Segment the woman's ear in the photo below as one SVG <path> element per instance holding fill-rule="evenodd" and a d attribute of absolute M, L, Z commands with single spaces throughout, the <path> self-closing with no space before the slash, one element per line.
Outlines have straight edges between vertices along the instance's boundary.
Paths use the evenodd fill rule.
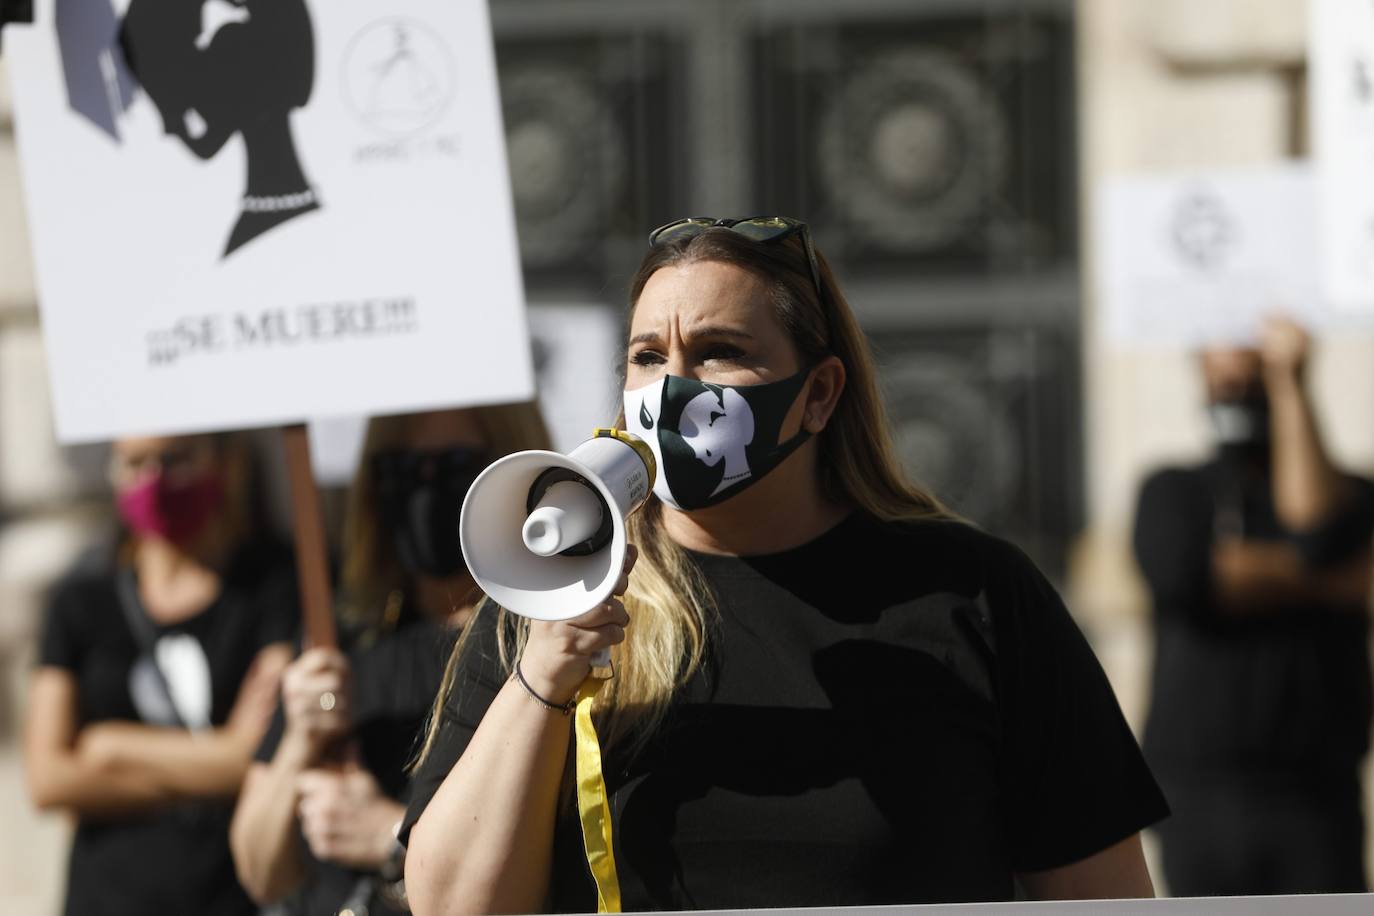
<path fill-rule="evenodd" d="M 805 395 L 802 424 L 804 429 L 816 436 L 826 427 L 843 391 L 846 381 L 845 367 L 838 357 L 831 355 L 822 360 L 812 371 L 811 379 Z"/>

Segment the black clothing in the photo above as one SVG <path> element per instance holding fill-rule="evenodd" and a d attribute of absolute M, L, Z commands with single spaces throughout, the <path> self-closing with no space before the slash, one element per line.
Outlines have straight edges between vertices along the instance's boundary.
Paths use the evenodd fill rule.
<path fill-rule="evenodd" d="M 405 770 L 418 749 L 418 740 L 437 692 L 457 633 L 449 628 L 413 615 L 404 615 L 394 630 L 365 648 L 355 648 L 349 652 L 352 680 L 353 721 L 362 763 L 388 797 L 402 802 L 408 798 L 408 777 Z M 294 913 L 333 916 L 348 899 L 366 873 L 313 859 L 303 839 L 301 848 L 309 866 L 310 880 L 296 893 Z M 284 731 L 284 715 L 280 705 L 256 755 L 258 762 L 270 763 Z M 394 913 L 381 900 L 370 900 L 369 912 L 376 916 Z"/>
<path fill-rule="evenodd" d="M 238 884 L 228 846 L 228 828 L 233 800 L 204 800 L 111 819 L 79 819 L 68 868 L 66 912 L 73 915 L 162 913 L 251 914 L 257 910 Z M 46 612 L 37 664 L 66 669 L 77 679 L 79 720 L 83 725 L 111 719 L 161 723 L 138 686 L 141 650 L 121 606 L 116 584 L 119 573 L 111 561 L 70 573 L 55 586 Z M 298 625 L 297 595 L 291 553 L 276 545 L 255 545 L 241 551 L 223 576 L 223 590 L 211 605 L 188 620 L 166 626 L 152 624 L 158 638 L 200 645 L 210 675 L 209 725 L 224 725 L 248 668 L 260 650 L 271 643 L 289 642 Z"/>
<path fill-rule="evenodd" d="M 1307 891 L 1331 893 L 1360 893 L 1365 891 L 1363 848 L 1364 827 L 1357 776 L 1351 774 L 1341 785 L 1297 788 L 1281 784 L 1258 788 L 1248 779 L 1207 783 L 1184 781 L 1166 783 L 1174 814 L 1156 828 L 1161 840 L 1162 863 L 1170 894 L 1179 897 L 1235 895 L 1276 895 Z"/>
<path fill-rule="evenodd" d="M 689 554 L 716 592 L 718 613 L 707 671 L 690 681 L 642 756 L 632 761 L 611 749 L 605 763 L 623 905 L 627 910 L 851 905 L 1010 899 L 1014 873 L 1070 864 L 1129 836 L 1167 812 L 1099 665 L 1054 590 L 1017 548 L 958 522 L 884 523 L 856 513 L 816 540 L 780 554 L 745 558 Z M 497 664 L 491 615 L 481 616 L 474 635 L 476 654 L 460 667 L 438 742 L 417 774 L 404 835 L 461 754 L 505 676 Z M 563 809 L 556 829 L 552 904 L 558 910 L 596 909 L 574 811 Z"/>
<path fill-rule="evenodd" d="M 1177 824 L 1162 831 L 1170 888 L 1235 892 L 1226 875 L 1255 877 L 1246 893 L 1349 891 L 1349 882 L 1275 884 L 1285 874 L 1316 876 L 1329 873 L 1334 861 L 1360 860 L 1364 834 L 1340 819 L 1323 833 L 1355 844 L 1337 854 L 1316 841 L 1314 832 L 1290 829 L 1296 819 L 1344 807 L 1358 820 L 1361 807 L 1357 771 L 1368 746 L 1372 710 L 1368 618 L 1361 608 L 1334 606 L 1315 598 L 1297 606 L 1252 613 L 1229 613 L 1219 608 L 1212 591 L 1212 548 L 1224 537 L 1290 542 L 1313 569 L 1347 561 L 1374 536 L 1374 485 L 1353 480 L 1354 499 L 1320 529 L 1298 535 L 1288 533 L 1276 517 L 1267 467 L 1262 459 L 1235 454 L 1195 468 L 1162 470 L 1149 478 L 1141 491 L 1134 536 L 1136 555 L 1154 598 L 1157 643 L 1151 709 L 1143 741 L 1147 758 L 1175 804 Z M 1242 796 L 1251 807 L 1276 809 L 1267 820 L 1257 813 L 1204 829 L 1202 812 L 1185 811 L 1182 800 L 1204 799 L 1225 784 L 1206 808 L 1216 818 L 1238 810 Z M 1244 824 L 1249 840 L 1203 853 L 1205 831 L 1236 831 Z M 1274 849 L 1283 849 L 1291 862 L 1282 869 L 1268 866 Z M 1215 864 L 1229 855 L 1229 866 Z"/>

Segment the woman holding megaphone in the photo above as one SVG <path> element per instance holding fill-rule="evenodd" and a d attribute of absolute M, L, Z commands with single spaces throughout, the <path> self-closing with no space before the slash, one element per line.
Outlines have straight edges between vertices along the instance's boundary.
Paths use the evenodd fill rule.
<path fill-rule="evenodd" d="M 1020 550 L 950 515 L 899 470 L 866 339 L 803 222 L 782 218 L 680 220 L 656 230 L 631 290 L 622 428 L 646 441 L 659 465 L 652 496 L 627 527 L 636 546 L 613 598 L 569 621 L 525 621 L 485 604 L 452 658 L 425 742 L 402 835 L 408 838 L 407 885 L 417 913 L 614 909 L 664 909 L 858 905 L 1010 899 L 1017 884 L 1033 897 L 1152 896 L 1137 833 L 1168 813 L 1102 671 L 1055 591 Z M 586 749 L 566 714 L 590 672 L 592 655 L 612 647 L 614 671 L 591 705 L 601 749 L 615 894 L 604 892 L 605 857 L 583 840 L 571 762 Z"/>

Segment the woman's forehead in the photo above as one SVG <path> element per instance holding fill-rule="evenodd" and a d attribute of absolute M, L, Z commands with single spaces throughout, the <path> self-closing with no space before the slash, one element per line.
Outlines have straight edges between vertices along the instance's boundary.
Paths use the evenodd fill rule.
<path fill-rule="evenodd" d="M 655 272 L 644 286 L 632 316 L 630 336 L 663 331 L 671 323 L 683 331 L 705 326 L 730 326 L 750 330 L 779 329 L 770 307 L 767 286 L 757 275 L 736 265 L 715 261 L 698 261 L 664 267 Z"/>
<path fill-rule="evenodd" d="M 195 436 L 173 437 L 149 437 L 128 437 L 116 440 L 112 444 L 112 451 L 117 455 L 123 457 L 174 452 L 181 453 L 208 449 L 209 442 L 207 438 Z"/>

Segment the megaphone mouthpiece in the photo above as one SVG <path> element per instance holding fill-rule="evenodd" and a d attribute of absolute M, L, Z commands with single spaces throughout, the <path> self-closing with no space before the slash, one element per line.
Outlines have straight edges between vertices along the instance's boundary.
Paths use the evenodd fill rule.
<path fill-rule="evenodd" d="M 552 556 L 593 537 L 601 527 L 603 514 L 600 498 L 585 484 L 579 481 L 563 480 L 549 486 L 540 499 L 536 508 L 530 513 L 522 527 L 522 538 L 525 545 L 531 552 L 544 557 Z"/>

